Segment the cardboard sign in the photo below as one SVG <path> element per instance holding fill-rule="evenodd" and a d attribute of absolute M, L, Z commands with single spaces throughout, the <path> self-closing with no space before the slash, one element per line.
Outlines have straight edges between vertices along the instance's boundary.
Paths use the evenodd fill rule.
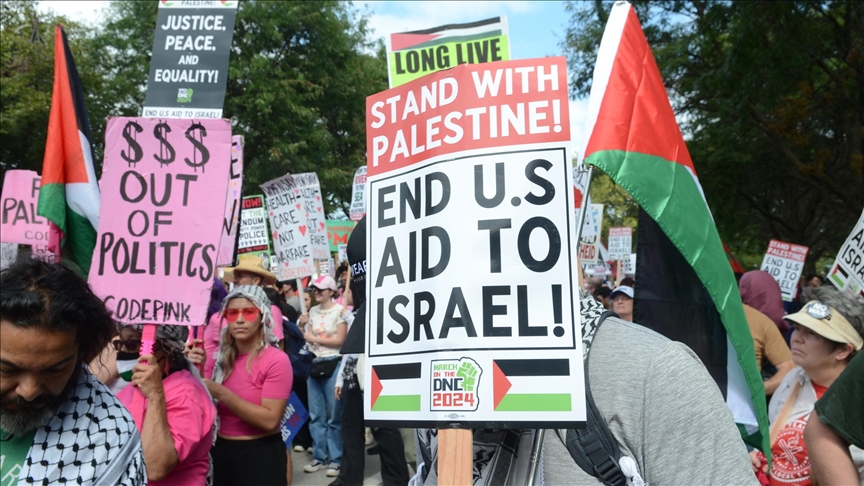
<path fill-rule="evenodd" d="M 839 289 L 859 298 L 864 297 L 864 211 L 850 235 L 841 247 L 836 259 L 828 275 L 828 280 Z"/>
<path fill-rule="evenodd" d="M 446 25 L 418 31 L 391 34 L 387 47 L 388 70 L 390 86 L 396 87 L 423 76 L 463 64 L 476 64 L 510 60 L 509 32 L 506 17 L 502 16 L 470 23 Z"/>
<path fill-rule="evenodd" d="M 155 37 L 143 113 L 143 117 L 213 119 L 221 119 L 228 72 L 228 66 L 238 1 L 163 1 L 159 2 Z"/>
<path fill-rule="evenodd" d="M 222 233 L 217 260 L 217 266 L 232 266 L 236 264 L 235 253 L 235 248 L 238 242 L 239 215 L 241 211 L 240 204 L 242 189 L 243 159 L 243 136 L 234 135 L 232 139 L 231 158 L 228 191 L 226 197 L 225 212 L 222 225 Z"/>
<path fill-rule="evenodd" d="M 117 117 L 108 120 L 101 190 L 100 222 L 89 278 L 93 291 L 104 299 L 115 320 L 125 323 L 200 325 L 205 321 L 222 229 L 222 223 L 230 170 L 231 144 L 231 126 L 228 120 L 189 120 Z"/>
<path fill-rule="evenodd" d="M 268 218 L 263 195 L 255 195 L 253 196 L 243 197 L 241 205 L 238 247 L 237 253 L 241 256 L 247 253 L 264 253 L 269 255 L 271 252 L 270 242 L 267 225 Z"/>
<path fill-rule="evenodd" d="M 615 260 L 623 260 L 625 256 L 630 254 L 632 250 L 632 228 L 628 227 L 614 227 L 609 229 L 609 243 L 608 250 L 610 259 Z"/>
<path fill-rule="evenodd" d="M 563 57 L 462 66 L 428 76 L 367 98 L 368 211 L 367 348 L 364 416 L 367 423 L 406 427 L 459 426 L 493 428 L 554 428 L 575 426 L 585 421 L 578 287 L 573 285 L 578 275 L 570 168 L 566 65 Z"/>
<path fill-rule="evenodd" d="M 779 284 L 783 301 L 791 301 L 795 299 L 798 288 L 797 284 L 800 277 L 809 247 L 793 244 L 771 239 L 760 269 L 769 273 Z"/>
<path fill-rule="evenodd" d="M 2 211 L 0 215 L 0 241 L 7 243 L 15 243 L 27 245 L 45 246 L 48 242 L 48 221 L 43 217 L 37 215 L 38 201 L 41 178 L 36 171 L 22 170 L 10 170 L 5 173 L 0 204 Z"/>
<path fill-rule="evenodd" d="M 636 263 L 637 253 L 631 253 L 623 256 L 625 257 L 622 260 L 622 266 L 623 274 L 628 275 L 636 275 Z"/>
<path fill-rule="evenodd" d="M 580 261 L 582 265 L 605 265 L 606 258 L 601 252 L 602 244 L 600 240 L 600 234 L 602 234 L 602 227 L 603 221 L 602 217 L 604 204 L 590 204 L 590 210 L 586 215 L 586 224 L 590 218 L 592 225 L 591 229 L 586 236 L 585 232 L 587 228 L 583 228 L 583 235 L 580 241 L 579 249 L 580 253 Z"/>
<path fill-rule="evenodd" d="M 286 407 L 280 427 L 281 437 L 286 446 L 290 449 L 297 433 L 303 425 L 309 418 L 308 412 L 295 392 L 292 392 L 286 405 Z"/>
<path fill-rule="evenodd" d="M 320 185 L 317 174 L 313 173 L 293 174 L 294 181 L 302 197 L 303 217 L 305 224 L 309 229 L 310 246 L 313 258 L 319 260 L 325 260 L 330 258 L 330 248 L 327 239 L 326 222 Z"/>
<path fill-rule="evenodd" d="M 353 181 L 351 204 L 349 211 L 350 212 L 349 216 L 352 221 L 359 221 L 366 213 L 366 179 L 367 169 L 365 165 L 356 170 Z"/>
<path fill-rule="evenodd" d="M 355 226 L 354 221 L 327 220 L 326 223 L 327 234 L 329 245 L 329 250 L 332 252 L 337 252 L 340 245 L 347 245 L 348 239 Z"/>
<path fill-rule="evenodd" d="M 311 240 L 311 232 L 307 222 L 307 210 L 304 206 L 301 191 L 291 174 L 286 175 L 260 185 L 265 195 L 271 232 L 276 260 L 274 267 L 270 270 L 276 274 L 279 280 L 284 280 L 300 278 L 315 274 Z"/>

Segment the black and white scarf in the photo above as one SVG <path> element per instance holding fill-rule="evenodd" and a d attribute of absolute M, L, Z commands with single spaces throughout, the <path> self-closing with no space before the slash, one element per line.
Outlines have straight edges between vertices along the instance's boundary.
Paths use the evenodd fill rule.
<path fill-rule="evenodd" d="M 70 396 L 48 423 L 38 429 L 18 481 L 18 486 L 27 486 L 33 484 L 55 484 L 145 486 L 147 482 L 141 439 L 131 415 L 115 396 L 84 367 Z"/>

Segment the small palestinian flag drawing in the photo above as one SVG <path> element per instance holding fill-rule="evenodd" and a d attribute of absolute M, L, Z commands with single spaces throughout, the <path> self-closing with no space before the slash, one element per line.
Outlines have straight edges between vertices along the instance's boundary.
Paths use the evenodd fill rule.
<path fill-rule="evenodd" d="M 548 411 L 563 412 L 572 410 L 572 398 L 570 393 L 551 393 L 549 392 L 561 388 L 561 378 L 570 376 L 569 359 L 535 359 L 501 360 L 493 360 L 493 382 L 494 410 L 498 412 L 512 412 L 517 411 L 533 412 Z"/>
<path fill-rule="evenodd" d="M 371 382 L 371 410 L 376 412 L 415 411 L 421 411 L 420 379 L 421 375 L 421 363 L 404 363 L 389 365 L 372 365 Z M 396 394 L 396 392 L 416 391 L 416 394 Z M 388 394 L 388 389 L 393 394 Z"/>
<path fill-rule="evenodd" d="M 835 263 L 833 270 L 829 276 L 829 277 L 838 288 L 843 289 L 845 288 L 849 277 L 848 273 L 839 265 Z"/>

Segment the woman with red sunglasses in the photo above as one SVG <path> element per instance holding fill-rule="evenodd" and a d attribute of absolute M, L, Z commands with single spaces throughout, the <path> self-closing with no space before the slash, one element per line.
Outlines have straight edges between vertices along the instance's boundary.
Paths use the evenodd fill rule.
<path fill-rule="evenodd" d="M 219 422 L 216 442 L 212 450 L 215 486 L 244 484 L 267 485 L 287 485 L 287 458 L 279 427 L 292 387 L 293 374 L 288 356 L 276 347 L 278 342 L 272 331 L 273 322 L 269 301 L 263 289 L 257 286 L 244 285 L 236 287 L 223 301 L 221 312 L 228 324 L 221 334 L 220 345 L 212 380 L 203 380 L 214 399 L 218 401 L 217 407 Z M 204 354 L 200 349 L 190 351 L 190 361 L 203 362 Z"/>

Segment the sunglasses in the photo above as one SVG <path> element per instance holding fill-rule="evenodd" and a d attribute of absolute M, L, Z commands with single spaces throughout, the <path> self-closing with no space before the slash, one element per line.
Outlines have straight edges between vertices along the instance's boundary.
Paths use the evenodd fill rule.
<path fill-rule="evenodd" d="M 224 311 L 223 315 L 227 321 L 231 323 L 236 322 L 241 312 L 245 320 L 250 321 L 255 320 L 260 314 L 260 310 L 256 307 L 247 307 L 242 309 L 230 308 Z"/>
<path fill-rule="evenodd" d="M 119 340 L 115 340 L 111 342 L 116 351 L 121 351 L 124 349 L 131 351 L 129 352 L 139 351 L 143 340 L 137 339 L 130 339 L 125 341 Z"/>
<path fill-rule="evenodd" d="M 325 289 L 313 288 L 313 292 L 316 293 L 322 293 L 331 289 Z"/>

